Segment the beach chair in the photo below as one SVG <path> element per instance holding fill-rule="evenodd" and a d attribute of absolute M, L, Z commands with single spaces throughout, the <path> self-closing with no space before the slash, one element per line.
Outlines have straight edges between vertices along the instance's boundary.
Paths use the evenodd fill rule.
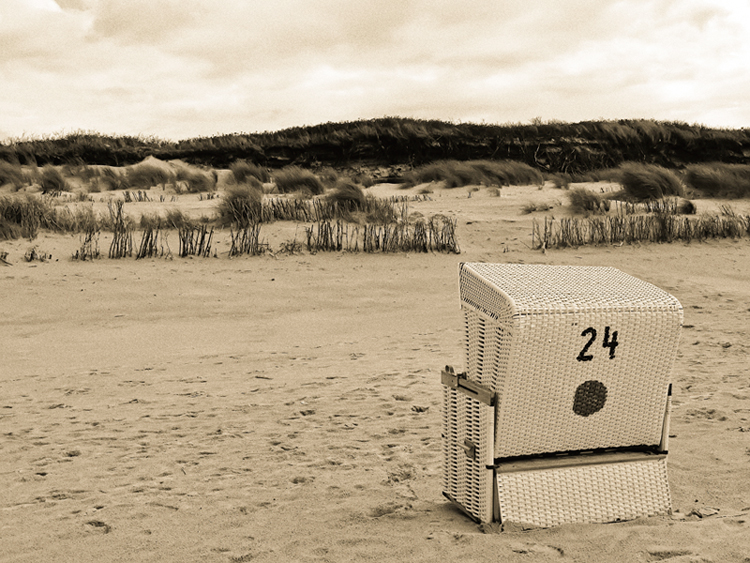
<path fill-rule="evenodd" d="M 608 522 L 667 513 L 672 509 L 666 467 L 671 373 L 675 360 L 683 316 L 681 304 L 667 292 L 611 267 L 462 263 L 459 269 L 459 287 L 466 332 L 466 372 L 457 374 L 449 365 L 443 372 L 443 494 L 478 522 L 513 522 L 546 527 L 567 523 Z"/>

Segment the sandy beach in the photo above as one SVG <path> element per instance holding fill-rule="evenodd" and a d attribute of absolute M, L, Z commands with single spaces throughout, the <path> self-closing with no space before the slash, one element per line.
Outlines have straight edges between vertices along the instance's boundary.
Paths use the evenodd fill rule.
<path fill-rule="evenodd" d="M 410 561 L 713 562 L 750 561 L 750 371 L 747 360 L 750 305 L 750 243 L 748 239 L 685 243 L 586 247 L 543 252 L 531 250 L 531 220 L 545 213 L 521 214 L 522 207 L 531 201 L 548 201 L 556 218 L 569 214 L 564 190 L 506 187 L 495 198 L 486 187 L 478 191 L 433 189 L 430 200 L 409 203 L 411 212 L 457 216 L 460 254 L 278 253 L 229 259 L 229 233 L 217 232 L 217 257 L 72 261 L 80 237 L 43 232 L 36 240 L 0 241 L 10 266 L 0 265 L 0 330 L 3 345 L 0 379 L 0 561 L 156 561 L 267 562 Z M 460 261 L 612 266 L 671 292 L 684 307 L 684 324 L 675 371 L 668 469 L 674 514 L 620 523 L 575 525 L 526 530 L 474 524 L 441 495 L 441 367 L 464 365 L 464 329 L 456 281 Z M 127 203 L 130 213 L 143 213 L 177 204 L 194 213 L 210 213 L 216 203 L 182 195 L 178 203 Z M 262 228 L 272 250 L 291 237 L 303 240 L 303 225 L 277 223 Z M 49 261 L 24 262 L 23 254 L 33 245 L 53 256 Z M 381 196 L 418 193 L 381 184 L 369 190 Z M 716 201 L 697 200 L 698 212 L 716 209 Z M 746 214 L 750 201 L 731 202 Z M 99 241 L 106 254 L 108 232 Z"/>

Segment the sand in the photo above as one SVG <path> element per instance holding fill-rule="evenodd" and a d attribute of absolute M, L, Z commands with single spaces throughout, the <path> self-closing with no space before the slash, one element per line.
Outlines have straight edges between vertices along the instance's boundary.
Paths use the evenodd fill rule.
<path fill-rule="evenodd" d="M 217 235 L 218 258 L 73 261 L 69 258 L 80 245 L 79 237 L 44 233 L 37 240 L 0 242 L 11 266 L 0 265 L 0 335 L 0 561 L 218 561 L 572 561 L 750 561 L 750 373 L 747 360 L 750 301 L 750 242 L 725 240 L 705 243 L 590 247 L 542 252 L 529 250 L 531 216 L 519 212 L 528 201 L 549 201 L 557 218 L 565 214 L 563 191 L 525 187 L 504 189 L 499 198 L 486 191 L 434 190 L 431 201 L 412 203 L 411 210 L 428 215 L 439 212 L 457 216 L 461 255 L 309 253 L 228 259 L 228 233 Z M 522 530 L 476 525 L 441 496 L 441 368 L 447 364 L 463 368 L 463 328 L 457 289 L 458 263 L 464 261 L 511 262 L 613 266 L 672 292 L 684 305 L 685 321 L 675 372 L 669 465 L 674 514 L 621 523 Z M 272 246 L 294 235 L 295 225 L 279 224 L 263 229 Z M 53 255 L 51 261 L 26 263 L 22 254 L 33 245 Z M 185 196 L 177 204 L 206 213 L 216 202 L 196 202 Z M 151 211 L 150 203 L 127 205 L 132 213 Z M 395 193 L 394 187 L 377 186 L 380 195 Z M 700 201 L 699 209 L 718 204 Z"/>

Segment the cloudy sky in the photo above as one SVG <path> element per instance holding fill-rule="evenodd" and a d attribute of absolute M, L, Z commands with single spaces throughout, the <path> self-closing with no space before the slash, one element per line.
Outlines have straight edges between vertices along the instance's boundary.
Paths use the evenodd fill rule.
<path fill-rule="evenodd" d="M 111 134 L 144 135 L 174 140 L 220 133 L 270 131 L 293 126 L 394 116 L 482 123 L 528 122 L 535 118 L 573 122 L 592 119 L 651 118 L 734 128 L 750 127 L 750 0 L 90 0 L 0 0 L 0 138 L 50 135 L 82 130 Z"/>

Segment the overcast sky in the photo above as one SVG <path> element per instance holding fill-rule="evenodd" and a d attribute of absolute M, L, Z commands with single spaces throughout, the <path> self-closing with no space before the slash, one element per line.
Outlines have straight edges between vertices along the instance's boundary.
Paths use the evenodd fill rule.
<path fill-rule="evenodd" d="M 179 0 L 0 0 L 0 138 L 50 135 L 82 130 L 121 135 L 145 135 L 174 140 L 220 133 L 271 131 L 293 126 L 394 116 L 481 123 L 529 122 L 533 118 L 573 122 L 594 119 L 649 118 L 735 128 L 750 127 L 750 1 L 746 0 Z"/>

